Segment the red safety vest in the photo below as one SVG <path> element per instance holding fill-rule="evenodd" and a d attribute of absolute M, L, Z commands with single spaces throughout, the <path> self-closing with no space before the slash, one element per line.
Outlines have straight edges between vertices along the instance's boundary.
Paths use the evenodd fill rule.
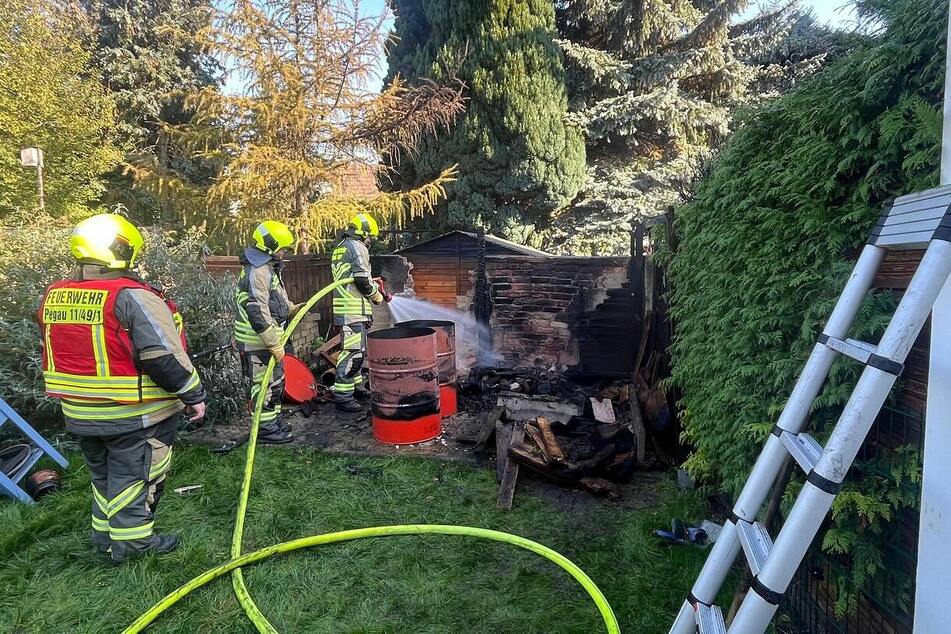
<path fill-rule="evenodd" d="M 109 280 L 61 281 L 49 286 L 40 306 L 38 316 L 43 338 L 43 368 L 47 395 L 51 397 L 127 403 L 178 399 L 157 385 L 137 367 L 133 344 L 128 333 L 115 316 L 114 307 L 116 299 L 122 289 L 143 289 L 156 294 L 164 300 L 174 318 L 184 347 L 185 343 L 181 318 L 174 303 L 164 298 L 161 292 L 141 281 L 123 277 Z"/>

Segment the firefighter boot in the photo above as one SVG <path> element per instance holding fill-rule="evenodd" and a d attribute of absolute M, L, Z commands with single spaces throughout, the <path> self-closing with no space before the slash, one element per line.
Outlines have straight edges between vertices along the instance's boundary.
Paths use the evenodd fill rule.
<path fill-rule="evenodd" d="M 265 444 L 285 444 L 293 441 L 293 436 L 288 432 L 282 430 L 277 423 L 269 423 L 259 427 L 258 442 Z"/>
<path fill-rule="evenodd" d="M 363 411 L 364 407 L 359 403 L 350 395 L 343 396 L 337 395 L 334 400 L 335 404 L 337 410 L 349 413 L 357 413 Z"/>

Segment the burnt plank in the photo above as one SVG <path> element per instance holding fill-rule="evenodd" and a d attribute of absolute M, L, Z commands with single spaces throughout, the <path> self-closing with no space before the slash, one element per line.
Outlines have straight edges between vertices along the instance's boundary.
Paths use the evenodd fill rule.
<path fill-rule="evenodd" d="M 552 457 L 547 450 L 545 442 L 540 431 L 534 426 L 529 424 L 525 426 L 525 431 L 539 449 L 546 463 L 552 460 Z"/>
<path fill-rule="evenodd" d="M 629 404 L 631 416 L 631 430 L 635 438 L 635 442 L 636 460 L 638 464 L 644 464 L 645 460 L 646 443 L 647 435 L 643 417 L 638 399 L 636 395 L 636 388 L 632 388 L 631 392 L 632 396 L 629 400 Z"/>
<path fill-rule="evenodd" d="M 586 477 L 580 479 L 580 484 L 587 490 L 595 495 L 604 496 L 615 501 L 621 497 L 620 490 L 617 484 L 603 478 L 598 478 Z"/>
<path fill-rule="evenodd" d="M 542 457 L 535 455 L 529 448 L 522 446 L 512 446 L 509 451 L 510 455 L 510 461 L 516 464 L 520 464 L 558 483 L 565 484 L 573 483 L 574 479 L 570 474 L 571 466 L 567 467 L 554 463 L 546 462 Z"/>
<path fill-rule="evenodd" d="M 641 333 L 641 338 L 634 366 L 634 372 L 637 373 L 640 369 L 643 362 L 647 347 L 651 334 L 651 324 L 653 320 L 653 315 L 651 311 L 647 311 L 644 320 L 643 327 Z"/>
<path fill-rule="evenodd" d="M 597 451 L 593 456 L 574 465 L 574 473 L 581 475 L 586 475 L 594 472 L 612 460 L 617 452 L 615 444 L 608 444 Z"/>
<path fill-rule="evenodd" d="M 470 444 L 477 448 L 482 448 L 487 444 L 496 430 L 496 425 L 503 417 L 505 413 L 504 407 L 495 407 L 487 416 L 478 433 L 473 436 L 466 436 L 458 438 L 458 442 L 465 444 Z"/>
<path fill-rule="evenodd" d="M 519 465 L 516 461 L 509 459 L 506 462 L 501 481 L 498 500 L 498 507 L 507 510 L 511 510 L 518 476 Z M 520 446 L 524 441 L 525 431 L 524 424 L 520 423 L 516 423 L 512 431 L 509 447 L 509 452 L 514 447 Z"/>
<path fill-rule="evenodd" d="M 334 348 L 340 345 L 341 339 L 341 335 L 337 334 L 322 345 L 314 354 L 321 356 L 329 363 L 332 365 L 336 364 L 338 353 L 332 352 Z"/>
<path fill-rule="evenodd" d="M 564 461 L 565 457 L 564 453 L 559 443 L 552 430 L 550 421 L 544 417 L 537 417 L 536 423 L 545 443 L 548 454 L 555 459 Z"/>
<path fill-rule="evenodd" d="M 508 449 L 511 443 L 513 428 L 500 420 L 495 422 L 496 454 L 496 459 L 497 481 L 501 482 L 506 467 L 508 463 L 509 455 Z"/>

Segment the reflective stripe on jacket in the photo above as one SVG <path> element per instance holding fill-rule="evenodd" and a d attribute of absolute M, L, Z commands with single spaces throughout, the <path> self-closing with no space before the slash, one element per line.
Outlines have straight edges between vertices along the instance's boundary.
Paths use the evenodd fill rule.
<path fill-rule="evenodd" d="M 354 277 L 370 278 L 370 266 L 368 249 L 362 242 L 347 234 L 331 254 L 331 270 L 334 281 Z M 354 282 L 334 289 L 333 308 L 334 320 L 338 325 L 372 320 L 372 305 L 368 298 L 358 288 Z M 371 282 L 373 289 L 377 288 L 375 282 Z"/>
<path fill-rule="evenodd" d="M 292 307 L 284 287 L 280 271 L 280 263 L 269 256 L 265 259 L 260 257 L 264 252 L 252 253 L 253 259 L 248 257 L 247 250 L 240 258 L 243 267 L 239 276 L 235 299 L 236 307 L 234 334 L 240 348 L 244 350 L 262 350 L 277 345 L 290 316 Z"/>

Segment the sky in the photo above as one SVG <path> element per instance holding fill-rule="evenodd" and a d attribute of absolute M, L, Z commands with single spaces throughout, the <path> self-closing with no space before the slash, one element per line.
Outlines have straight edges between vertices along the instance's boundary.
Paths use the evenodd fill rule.
<path fill-rule="evenodd" d="M 850 0 L 805 0 L 803 4 L 811 7 L 820 21 L 830 23 L 836 26 L 847 26 L 853 19 L 852 11 L 850 6 L 853 2 Z"/>

